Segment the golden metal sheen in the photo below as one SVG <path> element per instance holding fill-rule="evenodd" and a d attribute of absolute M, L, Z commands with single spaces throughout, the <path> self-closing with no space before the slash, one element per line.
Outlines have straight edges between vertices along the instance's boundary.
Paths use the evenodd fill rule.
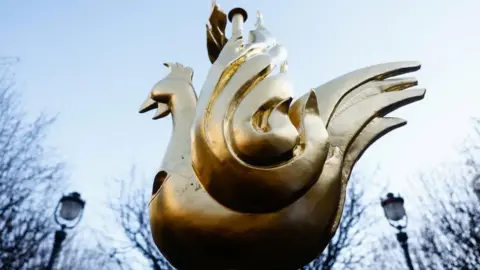
<path fill-rule="evenodd" d="M 226 38 L 227 15 L 214 3 L 207 28 L 207 46 L 209 58 L 212 64 L 198 98 L 192 84 L 193 70 L 178 63 L 168 63 L 171 72 L 155 85 L 140 110 L 141 113 L 156 109 L 154 120 L 172 114 L 174 129 L 161 168 L 155 178 L 150 207 L 150 219 L 153 238 L 159 249 L 174 267 L 181 269 L 297 269 L 311 261 L 322 252 L 335 233 L 342 214 L 347 183 L 354 164 L 371 144 L 386 133 L 405 124 L 405 120 L 383 116 L 397 108 L 422 99 L 426 89 L 408 89 L 418 84 L 415 78 L 391 78 L 421 69 L 418 62 L 394 62 L 367 67 L 344 75 L 313 89 L 293 102 L 293 87 L 287 72 L 287 51 L 265 27 L 261 14 L 258 14 L 255 29 L 250 31 L 248 44 L 244 43 L 243 26 L 247 13 L 242 9 L 234 9 L 228 16 L 232 25 L 231 38 Z"/>

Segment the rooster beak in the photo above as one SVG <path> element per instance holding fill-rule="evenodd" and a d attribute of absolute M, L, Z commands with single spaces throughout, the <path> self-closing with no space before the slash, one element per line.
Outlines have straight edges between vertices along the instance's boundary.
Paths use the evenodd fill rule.
<path fill-rule="evenodd" d="M 156 108 L 157 110 L 155 114 L 152 118 L 153 120 L 159 119 L 166 116 L 170 113 L 170 109 L 168 105 L 164 103 L 158 102 L 154 100 L 149 97 L 141 106 L 139 110 L 139 113 L 144 113 L 152 110 Z"/>
<path fill-rule="evenodd" d="M 157 107 L 157 102 L 150 98 L 147 98 L 141 106 L 139 110 L 139 113 L 144 113 L 149 111 L 152 110 Z"/>

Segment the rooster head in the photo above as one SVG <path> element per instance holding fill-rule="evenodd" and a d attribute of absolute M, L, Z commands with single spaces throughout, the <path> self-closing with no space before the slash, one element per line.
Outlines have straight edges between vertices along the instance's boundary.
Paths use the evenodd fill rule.
<path fill-rule="evenodd" d="M 172 104 L 172 100 L 175 95 L 183 94 L 178 91 L 188 90 L 184 88 L 192 88 L 193 69 L 186 67 L 179 63 L 163 63 L 166 67 L 170 68 L 170 72 L 166 77 L 155 84 L 152 89 L 148 97 L 141 106 L 138 113 L 144 113 L 152 110 L 157 109 L 152 119 L 156 120 L 165 117 L 171 112 Z"/>

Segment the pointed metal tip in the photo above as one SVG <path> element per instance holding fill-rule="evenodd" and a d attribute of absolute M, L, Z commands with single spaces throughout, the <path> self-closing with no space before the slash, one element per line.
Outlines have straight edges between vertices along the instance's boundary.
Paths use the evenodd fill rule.
<path fill-rule="evenodd" d="M 307 100 L 305 104 L 305 109 L 306 109 L 314 113 L 315 115 L 319 115 L 320 112 L 319 111 L 317 97 L 317 93 L 316 95 L 315 89 L 310 89 Z"/>
<path fill-rule="evenodd" d="M 257 11 L 257 18 L 256 25 L 257 27 L 262 26 L 263 26 L 263 16 L 261 12 L 259 11 Z"/>
<path fill-rule="evenodd" d="M 288 62 L 286 61 L 283 63 L 282 64 L 280 68 L 280 72 L 282 73 L 286 73 L 288 70 Z"/>

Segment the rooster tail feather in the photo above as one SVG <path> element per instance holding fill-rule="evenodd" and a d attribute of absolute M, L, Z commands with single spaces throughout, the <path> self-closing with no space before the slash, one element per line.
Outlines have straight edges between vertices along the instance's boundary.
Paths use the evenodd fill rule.
<path fill-rule="evenodd" d="M 227 23 L 227 15 L 221 10 L 220 10 L 219 6 L 214 3 L 209 19 L 209 24 L 206 28 L 207 40 L 207 48 L 209 59 L 212 64 L 215 62 L 226 43 L 227 43 L 228 39 L 226 38 L 225 31 Z"/>
<path fill-rule="evenodd" d="M 342 175 L 345 180 L 341 182 L 347 182 L 349 177 L 352 169 L 355 164 L 361 157 L 368 147 L 374 143 L 374 142 L 390 132 L 405 125 L 406 125 L 407 121 L 403 119 L 399 118 L 391 117 L 376 117 L 366 125 L 366 126 L 354 140 L 348 149 L 348 151 L 344 157 L 344 161 L 342 169 Z"/>
<path fill-rule="evenodd" d="M 403 119 L 391 117 L 376 117 L 366 125 L 366 126 L 355 139 L 344 156 L 344 160 L 341 175 L 342 189 L 340 201 L 330 232 L 332 236 L 334 235 L 340 222 L 342 216 L 345 199 L 347 183 L 354 165 L 360 158 L 369 146 L 388 133 L 400 127 L 404 126 L 407 122 Z"/>
<path fill-rule="evenodd" d="M 420 68 L 420 64 L 416 62 L 395 62 L 368 67 L 352 72 L 318 87 L 316 91 L 321 102 L 320 107 L 322 117 L 326 122 L 332 145 L 339 147 L 343 154 L 341 173 L 342 190 L 339 206 L 330 231 L 333 236 L 339 224 L 343 210 L 347 184 L 353 167 L 370 145 L 387 133 L 406 124 L 405 120 L 397 118 L 385 117 L 388 113 L 413 102 L 423 99 L 426 89 L 405 89 L 417 85 L 417 80 L 413 78 L 388 79 L 395 76 L 415 71 Z"/>
<path fill-rule="evenodd" d="M 347 108 L 337 116 L 331 120 L 331 122 L 327 129 L 330 135 L 332 145 L 339 146 L 343 153 L 348 153 L 349 147 L 354 140 L 370 122 L 374 117 L 382 117 L 390 112 L 408 104 L 422 99 L 425 93 L 425 89 L 411 89 L 402 91 L 380 93 L 369 97 Z"/>
<path fill-rule="evenodd" d="M 416 71 L 420 69 L 421 65 L 419 62 L 409 61 L 403 62 L 395 62 L 387 63 L 371 66 L 348 73 L 324 84 L 316 88 L 315 89 L 319 102 L 320 114 L 325 124 L 328 126 L 334 113 L 341 104 L 349 101 L 344 99 L 351 91 L 371 81 L 382 81 L 388 78 Z"/>
<path fill-rule="evenodd" d="M 394 78 L 378 81 L 371 81 L 364 84 L 354 89 L 346 95 L 338 105 L 336 109 L 333 113 L 330 119 L 334 118 L 349 107 L 361 101 L 374 95 L 386 92 L 400 91 L 417 85 L 418 81 L 414 78 Z"/>

